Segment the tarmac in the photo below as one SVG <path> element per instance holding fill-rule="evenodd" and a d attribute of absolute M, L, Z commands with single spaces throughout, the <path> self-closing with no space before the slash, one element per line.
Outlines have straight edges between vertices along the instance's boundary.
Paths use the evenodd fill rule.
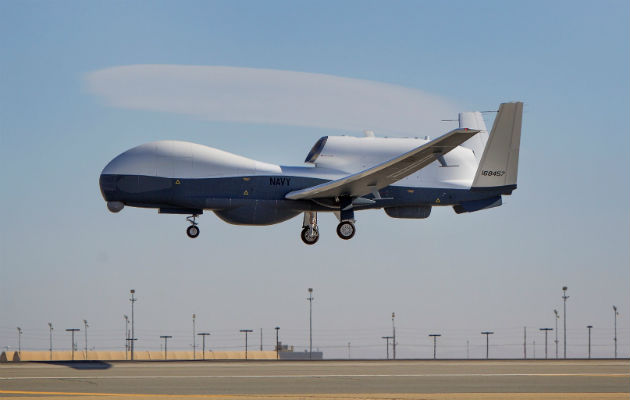
<path fill-rule="evenodd" d="M 227 362 L 207 361 L 179 362 L 118 362 L 14 363 L 0 365 L 0 397 L 72 399 L 76 400 L 109 398 L 124 399 L 160 398 L 165 399 L 306 399 L 422 399 L 426 400 L 495 399 L 628 399 L 630 395 L 630 361 L 624 360 L 483 360 L 310 361 L 248 361 Z"/>

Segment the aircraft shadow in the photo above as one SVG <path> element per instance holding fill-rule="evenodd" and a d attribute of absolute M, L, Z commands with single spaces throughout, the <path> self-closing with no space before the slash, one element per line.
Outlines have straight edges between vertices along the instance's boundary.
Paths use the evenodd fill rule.
<path fill-rule="evenodd" d="M 54 365 L 59 365 L 68 367 L 73 369 L 80 370 L 105 370 L 111 368 L 112 366 L 111 364 L 106 362 L 100 361 L 48 361 L 43 363 Z"/>

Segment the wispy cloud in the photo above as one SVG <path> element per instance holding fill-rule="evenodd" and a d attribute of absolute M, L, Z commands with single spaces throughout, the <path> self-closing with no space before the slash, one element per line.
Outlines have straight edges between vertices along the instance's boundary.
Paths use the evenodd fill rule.
<path fill-rule="evenodd" d="M 439 122 L 441 118 L 457 116 L 455 107 L 443 98 L 422 91 L 384 83 L 321 74 L 279 70 L 218 66 L 148 65 L 132 65 L 115 67 L 95 71 L 86 75 L 86 85 L 90 92 L 104 98 L 107 104 L 116 107 L 187 114 L 209 120 L 319 127 L 353 131 L 371 129 L 381 134 L 437 135 L 450 128 Z"/>

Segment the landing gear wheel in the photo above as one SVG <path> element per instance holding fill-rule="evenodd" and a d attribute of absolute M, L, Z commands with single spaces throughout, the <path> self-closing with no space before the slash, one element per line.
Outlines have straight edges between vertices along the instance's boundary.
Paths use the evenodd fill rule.
<path fill-rule="evenodd" d="M 192 225 L 187 228 L 187 234 L 190 238 L 194 238 L 198 237 L 200 232 L 199 228 L 195 225 Z"/>
<path fill-rule="evenodd" d="M 350 221 L 344 221 L 340 223 L 339 223 L 337 227 L 337 232 L 338 236 L 342 239 L 347 240 L 351 239 L 354 235 L 356 231 L 354 224 Z"/>
<path fill-rule="evenodd" d="M 311 229 L 308 227 L 306 227 L 302 229 L 301 234 L 301 238 L 304 243 L 308 245 L 312 245 L 316 243 L 318 241 L 319 237 L 319 233 L 317 229 L 313 229 L 311 235 Z"/>

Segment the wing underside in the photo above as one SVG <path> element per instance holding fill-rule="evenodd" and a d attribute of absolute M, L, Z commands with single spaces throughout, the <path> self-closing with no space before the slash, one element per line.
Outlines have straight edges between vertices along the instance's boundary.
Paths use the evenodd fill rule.
<path fill-rule="evenodd" d="M 390 185 L 418 171 L 452 150 L 480 131 L 461 127 L 449 132 L 421 146 L 399 156 L 349 176 L 304 189 L 288 193 L 285 198 L 293 200 L 331 198 L 344 196 L 355 197 L 360 197 L 374 192 Z"/>

